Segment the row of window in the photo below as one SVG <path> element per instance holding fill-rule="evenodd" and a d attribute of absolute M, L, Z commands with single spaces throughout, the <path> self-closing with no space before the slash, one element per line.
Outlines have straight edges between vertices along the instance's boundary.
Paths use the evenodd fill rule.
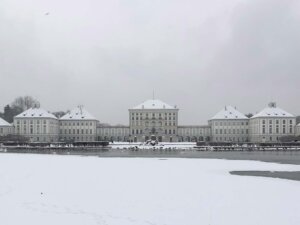
<path fill-rule="evenodd" d="M 60 129 L 60 134 L 93 134 L 93 130 L 91 129 Z"/>
<path fill-rule="evenodd" d="M 60 125 L 63 126 L 88 126 L 88 125 L 92 126 L 94 124 L 91 122 L 60 122 Z"/>
<path fill-rule="evenodd" d="M 163 126 L 163 122 L 157 122 L 154 121 L 150 122 L 145 122 L 145 125 L 146 127 L 151 126 Z M 132 122 L 133 127 L 134 125 L 137 126 L 142 126 L 144 123 L 141 121 L 134 121 L 136 122 Z M 168 126 L 176 126 L 176 122 L 175 121 L 173 122 L 165 122 L 164 125 L 166 126 L 170 125 Z"/>
<path fill-rule="evenodd" d="M 80 137 L 76 136 L 78 137 L 62 137 L 62 139 L 72 141 L 94 141 L 94 137 Z"/>
<path fill-rule="evenodd" d="M 234 121 L 215 121 L 214 124 L 216 126 L 230 126 L 234 125 L 232 126 L 239 125 L 248 125 L 248 122 Z"/>
<path fill-rule="evenodd" d="M 288 122 L 286 120 L 282 120 L 282 124 L 286 124 Z M 293 120 L 289 120 L 289 124 L 292 125 L 293 124 Z M 273 120 L 268 120 L 269 124 L 272 124 L 273 122 Z M 266 124 L 266 120 L 262 120 L 262 124 Z M 275 120 L 275 123 L 278 124 L 279 124 L 279 120 Z"/>
<path fill-rule="evenodd" d="M 269 125 L 268 133 L 270 134 L 274 133 L 272 132 L 275 131 L 276 134 L 279 134 L 280 132 L 280 130 L 279 125 L 276 125 L 275 129 L 274 131 L 273 127 L 272 125 Z M 282 130 L 281 130 L 284 135 L 287 131 L 288 132 L 291 134 L 293 133 L 293 127 L 291 126 L 290 125 L 289 130 L 287 130 L 285 125 L 283 125 Z M 262 133 L 265 134 L 266 132 L 266 126 L 264 125 L 262 125 Z"/>
<path fill-rule="evenodd" d="M 147 117 L 151 116 L 153 117 L 158 116 L 160 117 L 164 114 L 165 117 L 173 115 L 174 116 L 177 114 L 175 113 L 131 113 L 132 118 L 134 116 L 140 116 L 140 117 L 142 116 Z"/>
<path fill-rule="evenodd" d="M 248 129 L 215 129 L 215 134 L 248 134 L 249 130 L 248 132 Z"/>
<path fill-rule="evenodd" d="M 133 136 L 135 134 L 143 134 L 143 130 L 139 129 L 133 129 L 132 132 Z M 176 130 L 175 129 L 171 130 L 172 129 L 167 130 L 166 128 L 165 133 L 166 134 L 176 134 Z"/>
<path fill-rule="evenodd" d="M 26 121 L 28 120 L 21 120 L 23 121 L 22 124 L 26 125 L 27 123 L 30 124 L 47 124 L 47 120 L 32 120 Z M 50 120 L 50 124 L 58 124 L 58 122 Z M 18 120 L 16 121 L 17 125 L 21 124 L 21 122 L 22 121 Z"/>
<path fill-rule="evenodd" d="M 245 137 L 216 137 L 216 141 L 231 141 L 236 142 L 234 141 L 241 142 L 246 142 L 249 140 Z"/>
<path fill-rule="evenodd" d="M 0 134 L 2 134 L 6 131 L 6 133 L 11 133 L 12 132 L 12 128 L 5 128 L 1 127 L 0 130 Z M 6 129 L 7 130 L 5 130 L 5 129 Z"/>

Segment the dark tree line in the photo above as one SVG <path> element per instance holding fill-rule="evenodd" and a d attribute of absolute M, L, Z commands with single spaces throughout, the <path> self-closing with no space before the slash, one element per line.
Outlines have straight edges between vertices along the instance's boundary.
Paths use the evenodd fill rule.
<path fill-rule="evenodd" d="M 17 97 L 12 103 L 8 104 L 4 107 L 3 112 L 0 112 L 0 117 L 7 121 L 7 122 L 12 123 L 13 121 L 14 116 L 15 116 L 30 108 L 36 107 L 39 108 L 40 106 L 40 102 L 36 99 L 30 96 L 25 96 L 23 97 Z M 58 118 L 59 118 L 65 115 L 68 111 L 66 112 L 62 111 L 53 112 L 53 114 Z"/>
<path fill-rule="evenodd" d="M 28 109 L 32 107 L 38 107 L 40 106 L 40 102 L 32 97 L 30 96 L 26 96 L 22 97 L 17 97 L 11 104 L 7 104 L 4 108 L 4 110 L 0 115 L 3 119 L 10 123 L 14 122 L 13 121 L 14 116 L 15 116 Z"/>

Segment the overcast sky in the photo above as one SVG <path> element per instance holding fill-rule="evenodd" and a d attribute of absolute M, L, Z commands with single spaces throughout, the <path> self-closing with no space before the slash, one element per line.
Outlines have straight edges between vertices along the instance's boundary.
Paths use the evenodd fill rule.
<path fill-rule="evenodd" d="M 155 89 L 155 97 L 180 108 L 179 119 L 180 124 L 204 124 L 225 105 L 237 106 L 242 113 L 257 112 L 263 108 L 271 101 L 276 101 L 278 106 L 295 115 L 300 115 L 300 0 L 294 0 L 67 0 L 0 0 L 0 107 L 12 102 L 16 96 L 30 95 L 39 100 L 43 108 L 52 111 L 72 109 L 79 104 L 84 105 L 99 121 L 114 124 L 128 124 L 128 109 L 152 97 L 152 90 Z"/>

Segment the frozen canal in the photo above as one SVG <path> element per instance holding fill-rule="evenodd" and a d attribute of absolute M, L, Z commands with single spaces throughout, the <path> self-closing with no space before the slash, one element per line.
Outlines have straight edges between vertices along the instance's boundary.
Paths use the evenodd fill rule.
<path fill-rule="evenodd" d="M 185 225 L 280 225 L 284 224 L 295 225 L 300 225 L 300 181 L 260 177 L 230 175 L 229 171 L 300 171 L 300 165 L 290 165 L 242 160 L 200 159 L 178 158 L 110 158 L 71 156 L 27 154 L 10 154 L 2 153 L 0 157 L 0 214 L 1 224 L 10 225 L 28 224 L 33 225 L 63 225 L 67 224 L 74 225 Z"/>

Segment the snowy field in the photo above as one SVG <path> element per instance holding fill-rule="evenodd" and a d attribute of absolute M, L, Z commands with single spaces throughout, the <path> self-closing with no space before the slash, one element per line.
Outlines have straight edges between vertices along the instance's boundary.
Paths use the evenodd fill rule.
<path fill-rule="evenodd" d="M 107 158 L 49 155 L 13 154 L 2 153 L 0 157 L 0 223 L 6 225 L 135 225 L 300 225 L 300 182 L 273 178 L 234 176 L 227 172 L 234 170 L 262 170 L 293 171 L 300 170 L 300 166 L 250 161 L 235 161 L 211 159 L 173 159 L 145 158 Z"/>

